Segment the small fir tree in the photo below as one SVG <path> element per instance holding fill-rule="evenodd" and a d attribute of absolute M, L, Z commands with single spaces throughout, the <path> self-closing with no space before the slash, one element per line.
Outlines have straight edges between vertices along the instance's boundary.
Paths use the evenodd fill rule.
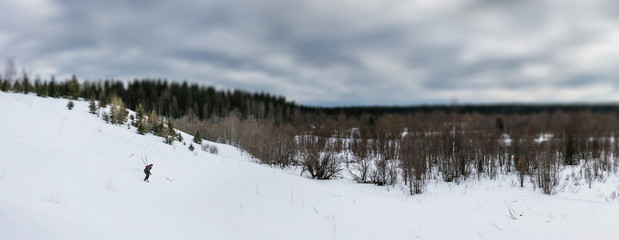
<path fill-rule="evenodd" d="M 181 132 L 177 132 L 176 134 L 177 138 L 177 141 L 182 142 L 183 142 L 184 139 L 183 138 L 181 134 L 179 133 Z"/>
<path fill-rule="evenodd" d="M 33 91 L 34 88 L 30 82 L 30 80 L 27 73 L 24 68 L 22 81 L 23 87 L 23 93 L 26 94 L 27 94 Z"/>
<path fill-rule="evenodd" d="M 171 119 L 169 119 L 167 123 L 167 125 L 169 133 L 168 132 L 169 136 L 170 136 L 175 139 L 176 137 L 176 132 L 175 132 L 173 123 Z"/>
<path fill-rule="evenodd" d="M 175 139 L 169 136 L 166 137 L 164 137 L 164 142 L 167 144 L 172 145 L 174 140 Z"/>
<path fill-rule="evenodd" d="M 47 82 L 41 83 L 41 81 L 37 76 L 37 79 L 35 81 L 35 91 L 37 96 L 43 97 L 48 96 L 48 87 Z"/>
<path fill-rule="evenodd" d="M 7 91 L 11 90 L 11 84 L 8 80 L 4 79 L 6 80 L 3 80 L 1 85 L 0 86 L 0 90 L 4 92 L 9 92 Z"/>
<path fill-rule="evenodd" d="M 145 134 L 147 131 L 145 124 L 142 122 L 138 122 L 137 125 L 137 130 L 138 134 L 145 135 Z"/>
<path fill-rule="evenodd" d="M 90 98 L 89 107 L 89 113 L 94 114 L 96 114 L 97 108 L 95 101 L 93 97 Z"/>
<path fill-rule="evenodd" d="M 193 144 L 190 144 L 189 149 L 190 151 L 194 151 L 195 148 L 194 148 Z"/>
<path fill-rule="evenodd" d="M 102 109 L 107 107 L 108 102 L 106 97 L 104 96 L 103 96 L 99 99 L 98 106 L 98 107 Z"/>
<path fill-rule="evenodd" d="M 142 120 L 146 115 L 145 110 L 142 104 L 140 103 L 137 108 L 136 111 L 136 116 L 138 120 Z"/>
<path fill-rule="evenodd" d="M 201 132 L 197 131 L 196 132 L 194 135 L 193 142 L 197 144 L 201 144 L 202 142 L 201 135 L 200 137 L 200 133 Z"/>
<path fill-rule="evenodd" d="M 71 100 L 70 99 L 67 105 L 67 108 L 70 110 L 72 110 L 74 106 L 74 102 Z"/>
<path fill-rule="evenodd" d="M 141 124 L 143 125 L 144 123 L 146 114 L 144 108 L 142 104 L 139 104 L 136 110 L 136 118 L 135 125 L 133 125 L 137 127 Z"/>
<path fill-rule="evenodd" d="M 13 91 L 19 93 L 23 91 L 22 85 L 20 81 L 15 81 L 13 87 Z"/>
<path fill-rule="evenodd" d="M 54 98 L 58 98 L 60 94 L 59 87 L 55 80 L 55 78 L 52 74 L 49 84 L 48 89 L 49 87 L 49 96 L 53 97 Z"/>

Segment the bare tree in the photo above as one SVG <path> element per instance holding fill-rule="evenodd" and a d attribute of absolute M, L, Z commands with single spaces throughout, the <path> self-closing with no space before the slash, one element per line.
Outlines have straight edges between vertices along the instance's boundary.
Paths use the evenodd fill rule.
<path fill-rule="evenodd" d="M 425 178 L 428 168 L 427 156 L 425 146 L 423 139 L 418 136 L 410 135 L 410 134 L 402 138 L 400 150 L 401 165 L 405 178 L 405 183 L 408 182 L 409 190 L 411 195 L 422 193 L 425 186 Z"/>
<path fill-rule="evenodd" d="M 538 187 L 542 190 L 542 192 L 549 195 L 554 193 L 554 188 L 558 185 L 559 181 L 559 175 L 558 164 L 560 156 L 557 154 L 558 152 L 557 144 L 553 141 L 542 142 L 538 147 L 537 152 L 537 165 L 536 178 Z"/>
<path fill-rule="evenodd" d="M 352 156 L 351 166 L 349 170 L 354 180 L 361 183 L 369 183 L 369 176 L 372 165 L 372 162 L 368 154 L 368 141 L 365 139 L 353 138 L 350 144 L 350 148 Z"/>
<path fill-rule="evenodd" d="M 17 69 L 14 61 L 12 58 L 8 58 L 5 67 L 5 73 L 4 75 L 5 79 L 11 82 L 14 80 L 17 73 Z"/>
<path fill-rule="evenodd" d="M 535 161 L 534 157 L 535 157 L 533 149 L 533 144 L 532 140 L 528 139 L 514 140 L 513 142 L 516 147 L 513 154 L 515 166 L 519 182 L 520 182 L 520 187 L 524 187 L 524 181 L 529 174 L 530 174 L 529 170 L 530 162 Z"/>

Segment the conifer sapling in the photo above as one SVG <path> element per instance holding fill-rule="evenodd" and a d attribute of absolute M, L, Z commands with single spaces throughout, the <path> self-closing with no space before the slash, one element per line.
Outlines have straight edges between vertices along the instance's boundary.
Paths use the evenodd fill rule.
<path fill-rule="evenodd" d="M 89 113 L 94 114 L 96 114 L 97 108 L 97 106 L 96 106 L 94 98 L 90 98 L 89 105 Z"/>
<path fill-rule="evenodd" d="M 71 100 L 70 99 L 67 105 L 67 107 L 69 110 L 73 110 L 72 109 L 74 106 L 74 102 Z"/>
<path fill-rule="evenodd" d="M 198 130 L 194 135 L 193 142 L 197 144 L 201 144 L 202 140 L 200 134 L 200 133 Z"/>

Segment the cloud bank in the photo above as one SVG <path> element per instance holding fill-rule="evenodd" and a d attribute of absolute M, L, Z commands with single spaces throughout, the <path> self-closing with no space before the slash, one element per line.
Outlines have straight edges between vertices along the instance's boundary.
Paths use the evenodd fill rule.
<path fill-rule="evenodd" d="M 619 83 L 616 79 L 619 59 L 619 2 L 600 0 L 576 0 L 567 2 L 555 0 L 521 1 L 465 0 L 376 1 L 372 0 L 300 1 L 295 0 L 153 1 L 8 0 L 0 2 L 0 59 L 12 58 L 32 72 L 47 78 L 52 74 L 60 78 L 76 74 L 79 78 L 93 80 L 112 78 L 130 80 L 143 77 L 157 77 L 251 91 L 266 91 L 306 105 L 332 106 L 347 105 L 400 105 L 449 103 L 455 99 L 463 103 L 530 102 L 613 102 L 619 100 Z"/>

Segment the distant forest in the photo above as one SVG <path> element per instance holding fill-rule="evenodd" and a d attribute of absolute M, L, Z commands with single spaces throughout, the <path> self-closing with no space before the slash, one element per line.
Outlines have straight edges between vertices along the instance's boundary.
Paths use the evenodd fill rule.
<path fill-rule="evenodd" d="M 554 193 L 562 168 L 578 165 L 583 167 L 571 175 L 576 185 L 583 178 L 590 185 L 597 181 L 603 181 L 606 175 L 619 173 L 619 105 L 613 104 L 588 105 L 582 104 L 521 104 L 412 106 L 336 107 L 304 106 L 268 93 L 255 93 L 239 90 L 219 90 L 209 86 L 146 78 L 127 82 L 115 80 L 79 82 L 76 76 L 64 81 L 32 79 L 26 74 L 16 78 L 14 71 L 7 70 L 0 83 L 0 90 L 7 92 L 32 93 L 45 97 L 76 99 L 81 98 L 90 101 L 90 112 L 116 124 L 131 126 L 140 134 L 150 133 L 163 137 L 165 143 L 172 144 L 176 141 L 187 144 L 174 128 L 200 137 L 189 143 L 189 150 L 194 151 L 193 143 L 198 144 L 202 150 L 213 149 L 207 144 L 201 143 L 200 139 L 237 146 L 260 163 L 281 167 L 300 167 L 310 178 L 327 179 L 338 177 L 344 170 L 358 182 L 385 185 L 401 184 L 410 188 L 410 194 L 421 194 L 430 178 L 456 183 L 472 178 L 496 179 L 497 175 L 516 175 L 522 188 L 528 183 L 548 194 Z M 137 113 L 127 116 L 123 111 L 125 106 Z M 70 110 L 73 105 L 70 100 L 67 106 Z"/>
<path fill-rule="evenodd" d="M 86 100 L 93 99 L 100 101 L 107 102 L 114 96 L 120 97 L 128 108 L 135 111 L 140 103 L 147 112 L 154 110 L 161 115 L 171 118 L 179 118 L 185 115 L 194 114 L 201 119 L 208 119 L 212 117 L 224 117 L 234 114 L 243 119 L 250 116 L 261 119 L 269 118 L 279 121 L 291 121 L 294 111 L 300 109 L 296 104 L 286 101 L 284 97 L 278 97 L 265 93 L 254 93 L 238 90 L 231 91 L 217 90 L 213 87 L 201 86 L 194 84 L 170 82 L 160 79 L 142 79 L 127 83 L 116 80 L 94 81 L 96 82 L 84 81 L 81 85 L 74 75 L 69 81 L 58 82 L 52 77 L 51 81 L 31 80 L 25 74 L 21 80 L 13 82 L 5 78 L 0 86 L 1 91 L 10 91 L 28 93 L 32 92 L 40 96 L 63 97 L 75 99 L 82 98 Z"/>
<path fill-rule="evenodd" d="M 278 123 L 295 123 L 309 115 L 322 115 L 328 118 L 334 119 L 342 114 L 349 118 L 359 118 L 365 115 L 371 116 L 375 118 L 391 114 L 406 115 L 418 113 L 447 112 L 456 112 L 460 114 L 530 114 L 562 112 L 566 113 L 581 112 L 604 113 L 614 112 L 619 114 L 619 104 L 525 104 L 441 105 L 397 106 L 365 106 L 331 107 L 309 106 L 300 105 L 281 96 L 276 96 L 262 92 L 258 93 L 239 90 L 218 90 L 211 86 L 205 86 L 194 83 L 169 81 L 162 79 L 155 79 L 145 78 L 127 82 L 117 80 L 89 81 L 79 82 L 76 76 L 66 81 L 56 81 L 53 76 L 48 82 L 38 79 L 33 80 L 25 73 L 18 80 L 5 76 L 0 83 L 0 90 L 27 93 L 35 93 L 40 96 L 92 99 L 107 102 L 114 96 L 120 97 L 129 109 L 136 110 L 140 103 L 146 111 L 155 110 L 159 115 L 171 118 L 179 118 L 186 115 L 194 115 L 202 120 L 217 117 L 221 118 L 232 115 L 245 119 L 249 117 L 274 120 Z"/>

